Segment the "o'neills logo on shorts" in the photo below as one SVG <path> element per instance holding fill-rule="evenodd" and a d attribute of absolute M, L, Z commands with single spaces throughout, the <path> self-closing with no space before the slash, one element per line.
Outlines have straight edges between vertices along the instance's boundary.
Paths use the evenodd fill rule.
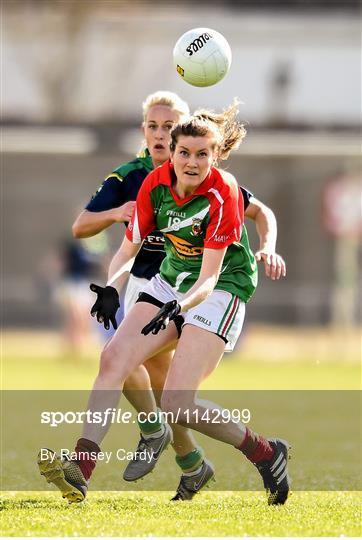
<path fill-rule="evenodd" d="M 166 233 L 165 236 L 172 244 L 175 251 L 178 256 L 182 258 L 185 257 L 193 257 L 198 256 L 203 254 L 204 247 L 200 246 L 193 246 L 192 244 L 185 240 L 169 233 Z"/>
<path fill-rule="evenodd" d="M 193 319 L 197 320 L 202 323 L 208 326 L 211 326 L 211 321 L 208 320 L 203 317 L 198 315 L 194 315 Z"/>

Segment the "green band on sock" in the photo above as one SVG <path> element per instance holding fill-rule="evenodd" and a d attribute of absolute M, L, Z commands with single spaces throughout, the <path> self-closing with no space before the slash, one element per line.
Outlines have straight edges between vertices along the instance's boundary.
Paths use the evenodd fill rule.
<path fill-rule="evenodd" d="M 204 458 L 204 453 L 202 448 L 198 447 L 189 453 L 184 456 L 175 455 L 176 462 L 182 470 L 184 472 L 190 472 L 197 469 L 201 464 Z"/>
<path fill-rule="evenodd" d="M 138 424 L 141 432 L 148 435 L 156 432 L 160 430 L 163 424 L 160 410 L 158 410 L 157 413 L 148 413 L 147 415 L 143 415 L 142 416 L 142 420 L 137 419 Z M 143 419 L 146 416 L 146 418 L 144 421 Z"/>

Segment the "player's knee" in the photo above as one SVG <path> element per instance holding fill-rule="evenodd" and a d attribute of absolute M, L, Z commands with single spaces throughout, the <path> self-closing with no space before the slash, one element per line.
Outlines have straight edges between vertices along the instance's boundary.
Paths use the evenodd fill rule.
<path fill-rule="evenodd" d="M 162 371 L 155 371 L 155 370 L 151 372 L 148 370 L 152 386 L 153 389 L 157 391 L 162 391 L 164 387 L 166 376 Z"/>
<path fill-rule="evenodd" d="M 191 395 L 189 397 L 187 392 L 179 391 L 164 391 L 161 397 L 161 410 L 167 413 L 168 421 L 174 423 L 187 423 L 188 413 L 187 411 L 190 411 L 192 407 L 192 398 L 190 402 Z"/>
<path fill-rule="evenodd" d="M 121 361 L 121 357 L 118 350 L 117 352 L 113 347 L 108 346 L 103 350 L 101 354 L 99 374 L 101 376 L 110 377 L 116 381 L 124 381 L 129 374 L 129 369 L 127 366 L 127 362 Z M 123 356 L 122 360 L 124 360 Z"/>
<path fill-rule="evenodd" d="M 153 390 L 162 391 L 166 380 L 169 366 L 169 359 L 164 355 L 159 357 L 154 357 L 144 363 L 149 375 L 151 382 Z"/>
<path fill-rule="evenodd" d="M 129 374 L 125 381 L 124 386 L 124 390 L 143 390 L 149 388 L 150 382 L 149 375 L 145 367 L 141 365 Z"/>

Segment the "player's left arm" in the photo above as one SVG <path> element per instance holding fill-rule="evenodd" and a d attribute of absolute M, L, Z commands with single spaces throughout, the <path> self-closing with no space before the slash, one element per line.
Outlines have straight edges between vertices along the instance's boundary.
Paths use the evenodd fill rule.
<path fill-rule="evenodd" d="M 272 210 L 260 201 L 254 197 L 251 197 L 248 205 L 245 211 L 245 216 L 255 221 L 257 231 L 259 238 L 259 248 L 255 255 L 256 260 L 264 262 L 266 276 L 271 278 L 272 280 L 279 279 L 286 276 L 286 265 L 284 259 L 276 252 L 277 230 L 277 224 L 275 216 Z"/>
<path fill-rule="evenodd" d="M 185 311 L 205 300 L 213 291 L 219 278 L 223 261 L 228 247 L 234 242 L 240 240 L 242 224 L 244 217 L 244 210 L 241 196 L 236 181 L 232 178 L 228 188 L 223 192 L 221 188 L 212 200 L 211 198 L 210 221 L 206 233 L 202 262 L 199 277 L 180 303 L 181 310 Z"/>
<path fill-rule="evenodd" d="M 180 312 L 188 310 L 197 305 L 208 297 L 213 291 L 218 279 L 227 247 L 220 249 L 204 249 L 202 264 L 199 276 L 197 280 L 179 304 L 176 299 L 170 301 L 165 304 L 151 321 L 142 329 L 141 333 L 147 335 L 151 333 L 156 334 L 161 330 L 166 328 L 170 321 L 175 319 Z"/>
<path fill-rule="evenodd" d="M 181 311 L 186 311 L 202 302 L 212 293 L 219 278 L 220 273 L 227 247 L 220 249 L 204 249 L 202 263 L 199 277 L 180 303 Z"/>

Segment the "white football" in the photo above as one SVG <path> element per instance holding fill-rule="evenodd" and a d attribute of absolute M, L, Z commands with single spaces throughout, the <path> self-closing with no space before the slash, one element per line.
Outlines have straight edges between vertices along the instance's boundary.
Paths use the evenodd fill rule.
<path fill-rule="evenodd" d="M 207 28 L 195 28 L 184 33 L 178 40 L 173 51 L 173 59 L 175 68 L 182 79 L 193 86 L 202 87 L 212 86 L 222 80 L 228 72 L 230 68 L 232 57 L 231 49 L 226 39 L 217 31 Z"/>

